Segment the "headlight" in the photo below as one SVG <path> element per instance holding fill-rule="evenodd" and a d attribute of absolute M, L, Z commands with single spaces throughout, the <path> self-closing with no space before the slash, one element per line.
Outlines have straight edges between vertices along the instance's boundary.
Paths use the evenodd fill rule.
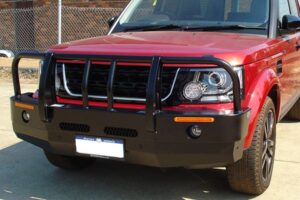
<path fill-rule="evenodd" d="M 191 100 L 191 101 L 193 100 L 197 100 L 201 98 L 203 93 L 201 85 L 201 83 L 195 82 L 191 82 L 187 84 L 186 84 L 184 89 L 183 94 L 185 98 Z"/>
<path fill-rule="evenodd" d="M 55 86 L 56 94 L 58 92 L 61 87 L 62 86 L 61 81 L 58 74 L 58 67 L 56 67 L 55 70 Z"/>
<path fill-rule="evenodd" d="M 64 85 L 64 81 L 63 76 L 64 78 L 63 68 L 63 64 L 56 64 L 55 71 L 55 86 L 56 94 L 58 95 L 60 91 L 65 91 Z"/>
<path fill-rule="evenodd" d="M 185 77 L 184 80 L 180 80 L 180 82 L 183 82 L 182 92 L 183 102 L 202 103 L 228 102 L 231 102 L 233 97 L 233 91 L 232 93 L 233 85 L 232 80 L 228 72 L 221 68 L 200 68 L 198 69 L 192 69 L 182 70 L 181 77 Z M 237 73 L 239 77 L 241 85 L 241 92 L 243 88 L 243 71 L 241 67 L 238 67 L 234 69 Z"/>
<path fill-rule="evenodd" d="M 219 87 L 223 87 L 226 84 L 227 78 L 226 74 L 223 72 L 211 72 L 208 77 L 208 83 L 213 86 Z"/>
<path fill-rule="evenodd" d="M 55 87 L 57 91 L 61 86 L 61 81 L 58 76 L 58 70 L 56 66 L 55 71 Z M 44 60 L 40 60 L 39 67 L 38 82 L 39 84 L 41 75 L 42 71 L 42 68 L 44 64 Z"/>
<path fill-rule="evenodd" d="M 44 60 L 40 60 L 39 63 L 38 76 L 38 82 L 39 84 L 41 74 L 42 72 L 42 68 L 44 64 Z"/>
<path fill-rule="evenodd" d="M 44 60 L 39 60 L 37 76 L 37 85 L 36 90 L 33 94 L 33 98 L 36 99 L 40 98 L 39 97 L 39 86 L 41 77 L 42 69 L 44 64 Z"/>

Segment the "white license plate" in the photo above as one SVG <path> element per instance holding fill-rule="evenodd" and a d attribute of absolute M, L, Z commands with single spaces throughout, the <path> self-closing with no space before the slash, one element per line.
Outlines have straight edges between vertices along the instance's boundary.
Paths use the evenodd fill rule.
<path fill-rule="evenodd" d="M 87 136 L 76 136 L 75 143 L 76 141 L 76 149 L 77 153 L 83 154 L 87 154 L 93 156 L 105 157 L 120 158 L 124 158 L 124 141 L 119 139 L 100 138 Z"/>

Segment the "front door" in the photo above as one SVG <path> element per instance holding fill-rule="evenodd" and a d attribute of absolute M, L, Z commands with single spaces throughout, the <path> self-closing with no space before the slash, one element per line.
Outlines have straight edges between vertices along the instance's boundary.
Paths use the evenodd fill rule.
<path fill-rule="evenodd" d="M 283 34 L 280 37 L 283 41 L 280 46 L 283 54 L 283 56 L 277 59 L 277 73 L 280 78 L 280 82 L 281 86 L 280 88 L 281 96 L 281 116 L 285 115 L 299 98 L 299 80 L 296 78 L 300 76 L 300 32 L 295 32 L 297 33 Z M 298 15 L 298 10 L 296 6 L 296 0 L 279 0 L 279 21 L 282 21 L 282 17 L 285 15 Z"/>

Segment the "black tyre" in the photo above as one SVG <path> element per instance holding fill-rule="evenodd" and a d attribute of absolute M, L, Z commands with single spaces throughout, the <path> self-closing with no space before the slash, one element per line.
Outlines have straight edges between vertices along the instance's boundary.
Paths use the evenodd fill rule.
<path fill-rule="evenodd" d="M 288 113 L 286 117 L 288 119 L 300 121 L 300 98 Z"/>
<path fill-rule="evenodd" d="M 54 154 L 50 152 L 44 151 L 46 157 L 51 164 L 59 168 L 67 170 L 77 170 L 86 168 L 93 164 L 93 163 L 95 159 L 91 158 L 77 157 L 73 157 L 60 155 Z"/>
<path fill-rule="evenodd" d="M 242 159 L 235 163 L 227 167 L 227 175 L 230 186 L 233 190 L 244 193 L 257 195 L 261 194 L 269 187 L 271 180 L 273 169 L 275 152 L 276 140 L 276 121 L 275 108 L 273 103 L 271 99 L 267 98 L 265 102 L 257 123 L 255 133 L 253 138 L 251 147 L 245 151 Z"/>

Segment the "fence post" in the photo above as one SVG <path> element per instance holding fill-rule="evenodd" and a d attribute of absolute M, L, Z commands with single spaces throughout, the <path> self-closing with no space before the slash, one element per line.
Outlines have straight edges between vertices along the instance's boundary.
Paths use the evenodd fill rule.
<path fill-rule="evenodd" d="M 61 44 L 62 42 L 62 0 L 58 0 L 58 44 Z"/>

